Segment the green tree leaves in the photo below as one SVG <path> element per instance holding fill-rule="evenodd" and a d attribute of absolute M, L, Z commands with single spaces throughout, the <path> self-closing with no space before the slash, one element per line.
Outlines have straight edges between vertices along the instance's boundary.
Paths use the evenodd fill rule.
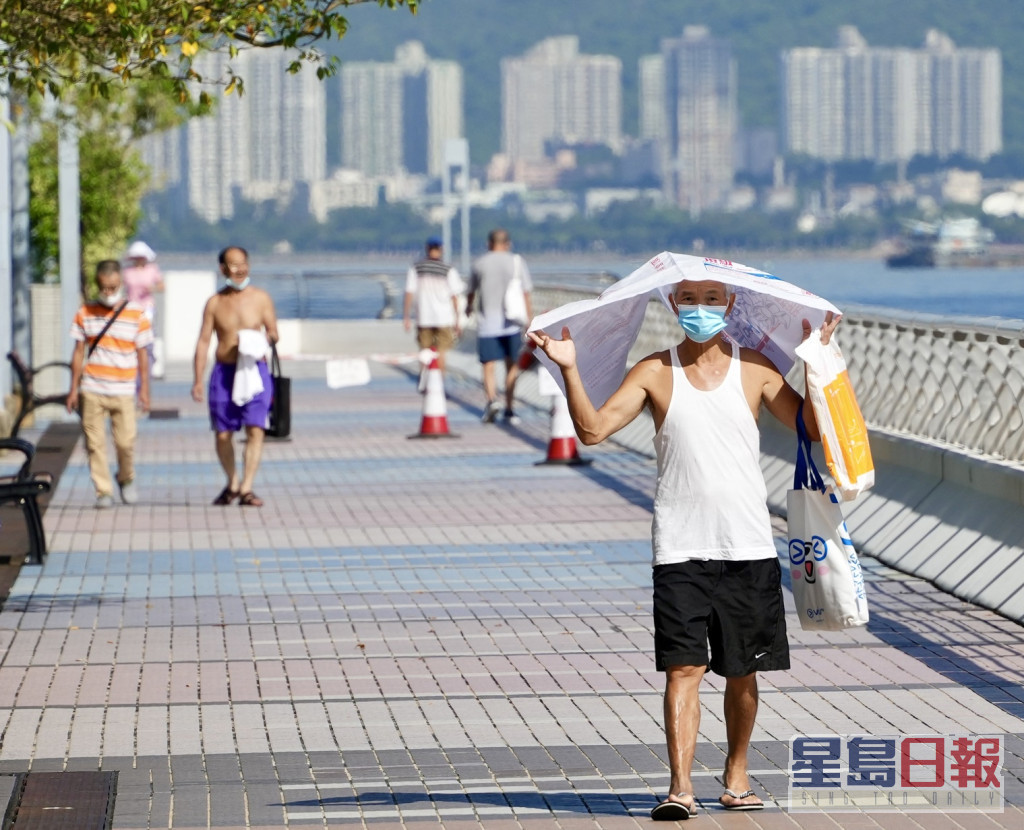
<path fill-rule="evenodd" d="M 228 68 L 225 78 L 203 78 L 193 63 L 203 51 L 227 51 L 235 47 L 249 48 L 292 47 L 300 50 L 299 62 L 318 65 L 318 74 L 329 74 L 334 64 L 314 49 L 318 41 L 343 38 L 349 24 L 343 14 L 347 7 L 373 0 L 266 0 L 252 3 L 235 0 L 6 0 L 0 24 L 0 76 L 5 76 L 15 91 L 60 97 L 67 91 L 81 85 L 100 96 L 112 85 L 125 85 L 135 80 L 161 79 L 171 85 L 183 103 L 189 98 L 189 82 L 214 81 L 241 92 L 243 80 Z M 415 14 L 420 0 L 374 0 L 382 7 L 406 6 Z"/>
<path fill-rule="evenodd" d="M 113 139 L 106 123 L 96 123 L 83 129 L 79 135 L 80 211 L 82 250 L 82 271 L 86 278 L 90 278 L 99 260 L 120 258 L 141 217 L 140 203 L 148 182 L 148 172 L 137 153 L 122 140 Z M 29 152 L 30 226 L 33 273 L 38 278 L 56 275 L 59 257 L 57 152 L 58 126 L 54 121 L 41 124 L 39 137 L 32 145 Z"/>
<path fill-rule="evenodd" d="M 82 272 L 90 276 L 98 260 L 119 257 L 139 222 L 149 175 L 130 139 L 170 126 L 213 106 L 214 99 L 205 88 L 196 95 L 195 84 L 220 84 L 226 94 L 242 93 L 244 81 L 229 64 L 242 49 L 284 47 L 298 48 L 298 56 L 288 70 L 294 73 L 310 63 L 321 80 L 334 72 L 333 59 L 325 59 L 314 47 L 320 41 L 344 36 L 349 25 L 342 13 L 349 6 L 371 1 L 389 9 L 404 5 L 415 14 L 420 0 L 265 0 L 258 2 L 231 0 L 6 0 L 0 19 L 0 77 L 7 81 L 13 101 L 30 100 L 28 111 L 38 116 L 47 95 L 72 107 L 79 128 L 82 253 Z M 42 121 L 30 153 L 30 219 L 35 277 L 39 280 L 56 273 L 58 256 L 57 175 L 57 123 Z M 222 77 L 203 77 L 196 65 L 203 52 L 224 52 L 230 60 Z"/>
<path fill-rule="evenodd" d="M 63 115 L 48 120 L 41 117 L 46 107 L 35 101 L 19 119 L 18 129 L 28 129 L 30 120 L 34 125 L 35 140 L 29 150 L 30 222 L 33 274 L 37 280 L 56 276 L 59 255 L 57 149 L 60 118 L 72 118 L 79 134 L 79 183 L 83 274 L 89 277 L 100 259 L 119 258 L 142 216 L 140 203 L 148 187 L 149 173 L 131 142 L 144 134 L 177 125 L 189 116 L 203 112 L 199 104 L 179 105 L 164 83 L 140 80 L 127 87 L 113 86 L 95 92 L 85 87 L 66 94 Z"/>

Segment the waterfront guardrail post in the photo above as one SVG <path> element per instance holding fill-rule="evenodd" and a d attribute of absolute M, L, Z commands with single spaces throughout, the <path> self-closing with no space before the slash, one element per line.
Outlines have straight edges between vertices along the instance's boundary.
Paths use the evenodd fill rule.
<path fill-rule="evenodd" d="M 391 282 L 388 276 L 382 274 L 375 277 L 382 286 L 384 298 L 382 310 L 377 315 L 378 319 L 389 319 L 395 316 L 397 309 L 398 290 Z"/>

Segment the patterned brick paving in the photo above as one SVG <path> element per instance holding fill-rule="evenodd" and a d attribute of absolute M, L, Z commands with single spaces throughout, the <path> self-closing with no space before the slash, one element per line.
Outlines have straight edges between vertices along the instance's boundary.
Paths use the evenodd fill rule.
<path fill-rule="evenodd" d="M 4 804 L 15 774 L 28 771 L 116 770 L 119 774 L 114 828 L 250 828 L 438 825 L 448 828 L 626 828 L 649 824 L 648 812 L 668 785 L 661 727 L 661 678 L 652 668 L 649 548 L 652 463 L 612 444 L 585 450 L 595 463 L 586 468 L 540 467 L 547 438 L 547 414 L 527 408 L 520 430 L 479 424 L 482 396 L 475 376 L 452 372 L 448 382 L 451 439 L 407 440 L 419 427 L 421 401 L 409 372 L 375 362 L 370 386 L 329 391 L 313 364 L 296 368 L 292 441 L 268 443 L 256 490 L 268 503 L 261 510 L 209 505 L 222 485 L 204 410 L 190 401 L 183 377 L 156 384 L 157 406 L 180 408 L 181 419 L 145 421 L 139 438 L 139 505 L 96 512 L 82 449 L 76 449 L 45 519 L 52 552 L 44 568 L 24 568 L 0 617 L 0 799 Z M 720 678 L 705 681 L 696 781 L 701 827 L 998 828 L 1024 824 L 1024 628 L 943 594 L 930 585 L 867 562 L 872 623 L 865 631 L 805 634 L 790 614 L 793 670 L 764 676 L 752 764 L 755 787 L 770 805 L 762 814 L 727 814 L 716 805 L 725 739 Z M 788 742 L 795 733 L 1004 733 L 1007 810 L 1003 813 L 788 813 Z"/>

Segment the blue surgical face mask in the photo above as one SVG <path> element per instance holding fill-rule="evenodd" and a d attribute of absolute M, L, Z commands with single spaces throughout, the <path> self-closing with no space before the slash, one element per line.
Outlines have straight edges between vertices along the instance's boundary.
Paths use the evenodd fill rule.
<path fill-rule="evenodd" d="M 701 343 L 708 341 L 728 326 L 725 317 L 727 306 L 714 306 L 699 305 L 695 306 L 679 306 L 678 321 L 688 338 L 696 342 Z"/>
<path fill-rule="evenodd" d="M 229 277 L 225 277 L 224 283 L 226 287 L 228 287 L 238 291 L 242 290 L 248 286 L 250 282 L 250 277 L 247 276 L 241 283 L 237 283 Z"/>

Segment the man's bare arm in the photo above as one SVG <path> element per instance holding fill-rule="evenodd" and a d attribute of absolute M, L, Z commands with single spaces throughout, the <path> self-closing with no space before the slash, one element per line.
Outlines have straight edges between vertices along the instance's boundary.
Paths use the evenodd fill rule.
<path fill-rule="evenodd" d="M 204 378 L 209 349 L 214 329 L 214 311 L 216 295 L 209 300 L 204 308 L 203 319 L 194 357 L 194 383 L 192 389 L 192 397 L 197 402 L 201 402 L 203 398 L 202 383 Z"/>
<path fill-rule="evenodd" d="M 820 436 L 816 420 L 809 400 L 803 398 L 788 384 L 773 365 L 770 369 L 760 369 L 766 374 L 762 389 L 762 401 L 769 412 L 783 424 L 791 429 L 796 430 L 797 412 L 802 410 L 804 421 L 810 441 L 820 441 Z"/>
<path fill-rule="evenodd" d="M 634 366 L 616 391 L 600 409 L 596 409 L 586 392 L 576 365 L 575 348 L 567 328 L 563 328 L 561 340 L 555 340 L 542 331 L 530 332 L 528 336 L 538 346 L 558 365 L 562 372 L 570 414 L 577 434 L 584 444 L 591 445 L 599 443 L 635 419 L 641 412 L 648 399 L 646 384 L 650 379 L 653 368 L 650 361 L 655 358 L 648 358 Z"/>
<path fill-rule="evenodd" d="M 139 385 L 138 398 L 142 411 L 147 413 L 150 409 L 150 373 L 148 349 L 145 347 L 136 349 L 137 359 L 137 369 L 140 381 Z"/>
<path fill-rule="evenodd" d="M 460 314 L 459 297 L 457 294 L 453 294 L 451 299 L 453 308 L 453 313 L 455 322 L 454 325 L 454 330 L 456 335 L 461 335 L 461 323 Z"/>
<path fill-rule="evenodd" d="M 79 396 L 79 388 L 84 366 L 85 345 L 84 341 L 76 341 L 72 356 L 71 365 L 71 381 L 69 393 L 66 400 L 66 408 L 69 413 L 72 412 L 77 408 Z"/>

